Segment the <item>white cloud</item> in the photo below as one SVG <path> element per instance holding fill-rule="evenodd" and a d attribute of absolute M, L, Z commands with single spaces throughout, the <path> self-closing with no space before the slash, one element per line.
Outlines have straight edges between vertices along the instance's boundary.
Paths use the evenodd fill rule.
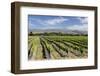
<path fill-rule="evenodd" d="M 78 17 L 77 19 L 79 20 L 81 24 L 77 25 L 75 25 L 67 26 L 66 29 L 73 30 L 86 31 L 88 30 L 88 18 L 87 17 L 85 18 Z"/>
<path fill-rule="evenodd" d="M 69 20 L 61 17 L 60 17 L 58 18 L 57 18 L 45 21 L 45 23 L 50 24 L 48 25 L 53 25 L 61 23 L 64 23 L 62 22 Z"/>
<path fill-rule="evenodd" d="M 69 20 L 68 19 L 61 17 L 52 19 L 44 20 L 38 20 L 39 23 L 43 25 L 48 25 L 46 26 L 50 25 L 54 25 L 62 23 L 65 21 Z"/>
<path fill-rule="evenodd" d="M 88 30 L 88 28 L 87 24 L 83 24 L 85 25 L 75 25 L 66 27 L 66 29 L 73 30 L 86 31 Z"/>
<path fill-rule="evenodd" d="M 88 22 L 88 18 L 87 17 L 85 18 L 78 17 L 80 18 L 76 18 L 83 24 L 87 24 Z"/>

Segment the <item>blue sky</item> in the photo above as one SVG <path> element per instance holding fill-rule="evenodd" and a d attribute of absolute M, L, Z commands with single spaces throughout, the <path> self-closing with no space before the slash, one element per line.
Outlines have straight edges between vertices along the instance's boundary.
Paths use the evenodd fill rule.
<path fill-rule="evenodd" d="M 88 29 L 88 18 L 86 17 L 70 16 L 52 16 L 38 15 L 28 15 L 28 26 L 29 30 L 36 29 L 61 29 L 72 30 L 76 30 L 87 31 Z"/>

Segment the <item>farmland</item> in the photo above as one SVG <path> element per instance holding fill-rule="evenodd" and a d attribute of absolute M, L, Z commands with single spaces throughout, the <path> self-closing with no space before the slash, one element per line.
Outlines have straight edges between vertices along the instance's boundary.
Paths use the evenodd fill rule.
<path fill-rule="evenodd" d="M 63 36 L 59 35 L 49 35 L 51 36 L 47 35 L 29 35 L 28 38 L 28 59 L 31 60 L 38 60 L 53 59 L 51 60 L 56 59 L 72 59 L 87 58 L 88 56 L 88 36 L 82 35 L 72 35 L 74 36 L 66 35 L 61 35 Z"/>

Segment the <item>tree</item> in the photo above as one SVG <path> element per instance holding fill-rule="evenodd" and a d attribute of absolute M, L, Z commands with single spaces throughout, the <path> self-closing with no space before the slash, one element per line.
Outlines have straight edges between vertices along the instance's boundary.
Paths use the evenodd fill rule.
<path fill-rule="evenodd" d="M 34 34 L 31 32 L 28 34 L 31 36 Z"/>

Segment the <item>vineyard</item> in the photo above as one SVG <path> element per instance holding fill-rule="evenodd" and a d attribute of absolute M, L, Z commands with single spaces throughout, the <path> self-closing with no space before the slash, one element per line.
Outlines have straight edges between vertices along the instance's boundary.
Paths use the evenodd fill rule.
<path fill-rule="evenodd" d="M 37 60 L 52 59 L 72 59 L 83 58 L 87 58 L 88 56 L 88 37 L 86 36 L 44 36 L 40 35 L 42 36 L 28 36 L 28 59 L 31 60 Z"/>

